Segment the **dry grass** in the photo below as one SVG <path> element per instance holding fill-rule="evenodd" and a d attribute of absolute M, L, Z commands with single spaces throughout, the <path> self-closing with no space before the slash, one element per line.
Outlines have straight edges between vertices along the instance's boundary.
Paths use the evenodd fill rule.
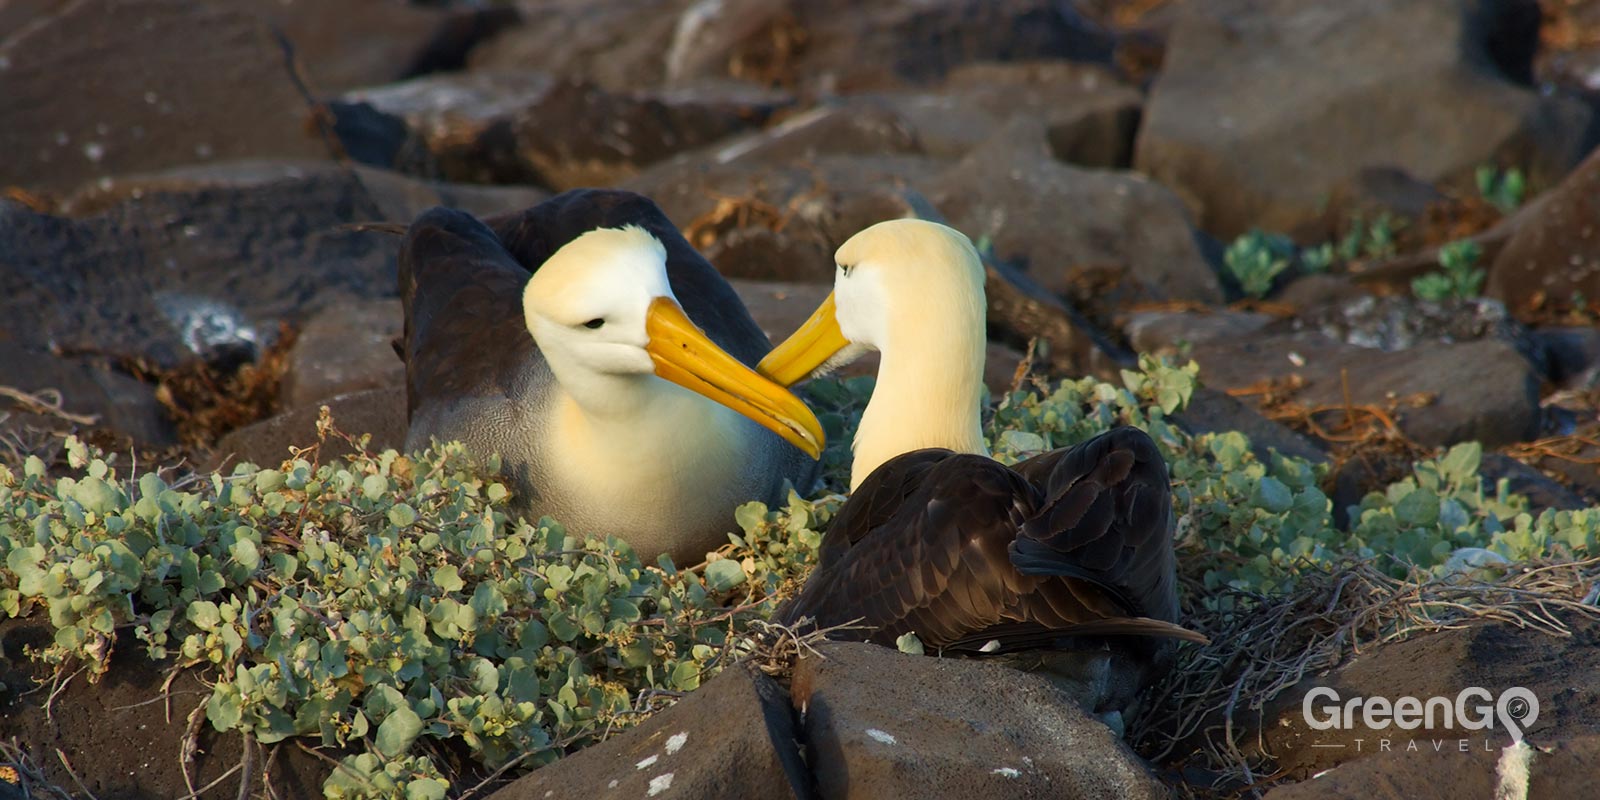
<path fill-rule="evenodd" d="M 0 781 L 14 786 L 13 792 L 20 792 L 20 796 L 42 800 L 75 800 L 79 796 L 51 782 L 41 766 L 32 757 L 26 748 L 14 738 L 9 741 L 0 741 Z M 94 797 L 86 792 L 81 797 Z"/>
<path fill-rule="evenodd" d="M 1551 296 L 1541 288 L 1534 292 L 1522 306 L 1513 310 L 1520 321 L 1532 327 L 1557 327 L 1561 326 L 1582 327 L 1600 326 L 1600 299 L 1579 298 L 1569 293 L 1565 298 Z"/>
<path fill-rule="evenodd" d="M 741 197 L 719 196 L 711 210 L 693 220 L 683 231 L 685 237 L 696 249 L 703 250 L 708 248 L 729 231 L 757 225 L 780 232 L 787 222 L 790 215 L 773 205 L 753 196 Z"/>
<path fill-rule="evenodd" d="M 1352 402 L 1348 370 L 1341 370 L 1343 400 L 1339 403 L 1309 404 L 1298 401 L 1297 396 L 1305 386 L 1305 380 L 1296 374 L 1262 380 L 1250 385 L 1227 390 L 1228 395 L 1238 398 L 1254 398 L 1263 416 L 1298 431 L 1313 435 L 1343 450 L 1384 444 L 1416 457 L 1424 457 L 1433 451 L 1409 439 L 1396 422 L 1395 416 L 1403 408 L 1423 408 L 1433 403 L 1437 397 L 1426 393 L 1390 398 L 1383 404 Z"/>
<path fill-rule="evenodd" d="M 705 251 L 730 232 L 751 227 L 765 228 L 775 233 L 782 233 L 797 217 L 805 205 L 829 195 L 830 189 L 813 167 L 808 170 L 812 182 L 810 187 L 789 197 L 781 207 L 762 199 L 763 185 L 760 181 L 743 195 L 727 195 L 712 191 L 706 193 L 714 202 L 713 207 L 690 222 L 683 230 L 683 235 L 696 249 Z"/>
<path fill-rule="evenodd" d="M 747 39 L 747 44 L 730 55 L 726 70 L 731 77 L 777 88 L 793 89 L 799 85 L 798 63 L 810 39 L 810 34 L 792 13 L 785 11 L 774 16 L 770 24 Z"/>
<path fill-rule="evenodd" d="M 1415 248 L 1436 247 L 1455 241 L 1468 238 L 1488 230 L 1501 221 L 1505 216 L 1499 209 L 1477 194 L 1475 187 L 1469 192 L 1465 191 L 1454 194 L 1444 201 L 1430 204 L 1414 228 Z"/>
<path fill-rule="evenodd" d="M 786 680 L 792 676 L 795 664 L 802 656 L 823 657 L 815 646 L 830 639 L 835 632 L 866 629 L 864 625 L 849 623 L 818 629 L 810 617 L 802 617 L 791 626 L 769 621 L 753 621 L 749 635 L 754 649 L 739 662 L 750 664 L 767 675 Z"/>
<path fill-rule="evenodd" d="M 48 195 L 32 191 L 16 186 L 9 186 L 0 190 L 0 200 L 14 202 L 34 212 L 44 214 L 54 214 L 57 209 L 57 201 Z"/>
<path fill-rule="evenodd" d="M 1267 703 L 1305 678 L 1336 667 L 1367 649 L 1421 634 L 1496 622 L 1560 636 L 1571 635 L 1566 619 L 1573 615 L 1600 616 L 1592 595 L 1600 572 L 1600 559 L 1520 565 L 1501 575 L 1393 578 L 1368 562 L 1329 567 L 1305 564 L 1297 589 L 1288 595 L 1268 596 L 1234 590 L 1209 591 L 1191 584 L 1189 597 L 1207 596 L 1214 606 L 1190 611 L 1186 625 L 1210 637 L 1211 645 L 1183 649 L 1175 669 L 1150 692 L 1147 706 L 1131 727 L 1129 738 L 1151 761 L 1207 769 L 1220 776 L 1216 786 L 1190 788 L 1230 795 L 1271 781 L 1275 767 L 1259 736 Z"/>
<path fill-rule="evenodd" d="M 266 349 L 258 361 L 237 366 L 213 364 L 197 359 L 167 370 L 142 359 L 105 353 L 75 352 L 67 355 L 94 356 L 106 360 L 109 367 L 156 386 L 155 395 L 176 427 L 181 445 L 158 450 L 145 449 L 127 435 L 103 426 L 99 415 L 82 413 L 58 390 L 48 387 L 29 390 L 0 384 L 0 463 L 21 464 L 30 456 L 40 457 L 52 471 L 63 466 L 64 442 L 72 434 L 108 452 L 133 452 L 136 463 L 179 464 L 197 447 L 211 447 L 222 434 L 274 415 L 279 410 L 278 397 L 296 332 L 284 325 L 276 341 Z"/>
<path fill-rule="evenodd" d="M 1181 0 L 1118 0 L 1112 4 L 1109 16 L 1111 22 L 1115 25 L 1121 27 L 1131 27 L 1141 24 L 1146 16 L 1155 11 L 1171 6 L 1178 5 Z"/>
<path fill-rule="evenodd" d="M 1592 0 L 1540 0 L 1541 15 L 1540 42 L 1542 50 L 1564 52 L 1600 44 L 1600 26 L 1582 20 L 1580 12 L 1584 6 L 1592 5 Z"/>
<path fill-rule="evenodd" d="M 246 363 L 233 369 L 196 359 L 169 370 L 144 373 L 146 378 L 157 382 L 156 397 L 167 410 L 176 427 L 181 441 L 189 446 L 208 447 L 225 433 L 271 416 L 278 410 L 279 388 L 287 368 L 288 355 L 297 333 L 286 325 L 282 325 L 277 338 L 254 363 Z"/>
<path fill-rule="evenodd" d="M 1540 439 L 1535 441 L 1517 444 L 1505 449 L 1506 455 L 1526 463 L 1536 463 L 1544 457 L 1581 465 L 1600 465 L 1600 429 L 1584 433 L 1577 433 Z"/>
<path fill-rule="evenodd" d="M 11 408 L 0 408 L 0 463 L 20 465 L 31 456 L 37 456 L 53 467 L 64 466 L 63 447 L 67 436 L 80 433 L 85 429 L 98 423 L 98 416 L 68 412 L 66 400 L 58 390 L 47 388 L 29 392 L 8 386 L 0 386 L 0 396 L 10 401 Z"/>

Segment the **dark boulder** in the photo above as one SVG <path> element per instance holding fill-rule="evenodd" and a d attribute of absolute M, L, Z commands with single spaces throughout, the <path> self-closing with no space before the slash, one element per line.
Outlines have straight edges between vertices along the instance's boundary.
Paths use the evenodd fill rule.
<path fill-rule="evenodd" d="M 1438 632 L 1378 647 L 1328 675 L 1306 680 L 1268 704 L 1262 732 L 1266 749 L 1276 757 L 1281 773 L 1303 781 L 1272 791 L 1271 798 L 1437 796 L 1438 787 L 1453 787 L 1464 796 L 1550 797 L 1552 787 L 1577 785 L 1569 782 L 1597 763 L 1595 740 L 1600 737 L 1600 685 L 1593 680 L 1600 665 L 1600 621 L 1584 616 L 1565 616 L 1573 635 L 1565 637 L 1502 623 Z M 1533 750 L 1529 773 L 1531 786 L 1547 789 L 1514 795 L 1496 795 L 1497 767 L 1512 736 L 1502 723 L 1486 731 L 1470 727 L 1467 720 L 1436 714 L 1432 728 L 1425 724 L 1410 730 L 1393 725 L 1369 729 L 1358 712 L 1352 726 L 1313 730 L 1303 710 L 1308 692 L 1319 687 L 1331 688 L 1339 697 L 1448 698 L 1452 703 L 1465 688 L 1481 687 L 1490 700 L 1468 699 L 1467 709 L 1490 705 L 1504 692 L 1517 686 L 1530 691 L 1538 703 L 1537 716 L 1521 727 Z M 1329 717 L 1322 707 L 1333 704 L 1323 695 L 1311 697 L 1313 717 L 1320 722 Z"/>
<path fill-rule="evenodd" d="M 477 44 L 519 20 L 516 8 L 504 6 L 479 7 L 475 4 L 458 4 L 453 7 L 430 7 L 404 0 L 341 0 L 337 2 L 283 2 L 279 0 L 227 0 L 234 7 L 259 16 L 284 35 L 311 89 L 320 93 L 333 93 L 359 86 L 385 83 L 439 70 L 457 69 L 464 65 L 468 52 Z"/>
<path fill-rule="evenodd" d="M 400 300 L 392 298 L 337 300 L 308 319 L 298 332 L 288 354 L 286 369 L 282 379 L 280 397 L 283 407 L 291 409 L 312 405 L 329 398 L 358 391 L 404 386 L 405 366 L 391 344 L 402 333 L 403 317 Z"/>
<path fill-rule="evenodd" d="M 995 664 L 909 655 L 871 644 L 827 643 L 799 660 L 791 688 L 795 707 L 800 712 L 808 759 L 822 797 L 891 800 L 932 796 L 1077 800 L 1081 798 L 1165 798 L 1169 794 L 1144 764 L 1111 730 L 1079 709 L 1075 701 L 1041 677 Z"/>
<path fill-rule="evenodd" d="M 796 730 L 784 691 L 770 678 L 748 667 L 734 667 L 721 673 L 671 707 L 653 715 L 639 727 L 539 769 L 491 795 L 489 800 L 544 800 L 548 798 L 644 798 L 711 800 L 746 798 L 815 798 L 811 778 L 796 742 Z"/>
<path fill-rule="evenodd" d="M 532 183 L 556 189 L 613 184 L 673 155 L 760 128 L 775 112 L 793 102 L 789 95 L 726 82 L 661 89 L 606 90 L 589 81 L 525 72 L 476 72 L 434 76 L 352 92 L 336 107 L 342 127 L 357 138 L 344 140 L 347 148 L 361 146 L 406 165 L 402 145 L 414 139 L 443 177 L 456 180 Z M 405 134 L 384 130 L 362 106 L 405 122 Z"/>
<path fill-rule="evenodd" d="M 1476 0 L 1354 0 L 1333 4 L 1312 0 L 1219 0 L 1185 5 L 1169 39 L 1161 71 L 1152 88 L 1137 145 L 1135 167 L 1174 188 L 1190 203 L 1205 231 L 1231 239 L 1252 227 L 1317 235 L 1300 227 L 1318 220 L 1329 197 L 1371 167 L 1396 167 L 1425 182 L 1468 181 L 1482 164 L 1518 165 L 1527 170 L 1533 183 L 1549 185 L 1566 172 L 1588 150 L 1591 111 L 1575 99 L 1543 95 L 1524 84 L 1537 37 L 1539 9 L 1535 3 Z"/>
<path fill-rule="evenodd" d="M 1124 168 L 1131 164 L 1132 148 L 1143 99 L 1139 92 L 1099 65 L 1064 61 L 970 63 L 956 68 L 937 87 L 885 92 L 870 96 L 898 115 L 913 132 L 925 153 L 942 158 L 959 159 L 1004 129 L 1005 125 L 1020 116 L 1043 121 L 1051 154 L 1059 160 L 1085 167 Z"/>
<path fill-rule="evenodd" d="M 137 445 L 148 448 L 159 448 L 177 444 L 177 433 L 157 395 L 155 386 L 141 381 L 101 360 L 61 358 L 47 351 L 33 350 L 0 340 L 0 384 L 46 401 L 59 400 L 61 409 L 91 427 L 105 428 L 126 435 Z M 71 420 L 58 416 L 50 416 L 33 404 L 12 398 L 0 398 L 0 429 L 26 442 L 24 430 L 30 427 L 42 430 L 70 429 Z"/>
<path fill-rule="evenodd" d="M 81 0 L 58 4 L 48 15 L 0 43 L 0 148 L 9 155 L 0 162 L 0 186 L 14 184 L 34 191 L 63 192 L 98 178 L 213 160 L 246 157 L 327 157 L 332 141 L 315 124 L 308 127 L 313 105 L 293 73 L 288 50 L 268 25 L 251 15 L 218 4 L 157 0 Z"/>
<path fill-rule="evenodd" d="M 208 186 L 186 191 L 145 192 L 79 220 L 43 214 L 12 204 L 0 206 L 0 335 L 40 351 L 138 356 L 164 368 L 229 347 L 255 352 L 275 336 L 279 322 L 300 320 L 337 292 L 367 297 L 394 295 L 396 237 L 341 229 L 343 224 L 382 219 L 381 209 L 354 174 L 318 174 L 253 186 Z"/>
<path fill-rule="evenodd" d="M 1510 222 L 1514 231 L 1490 264 L 1486 293 L 1503 301 L 1514 313 L 1525 313 L 1547 300 L 1562 306 L 1581 296 L 1591 303 L 1600 296 L 1600 151 L 1592 155 L 1552 190 L 1522 209 Z"/>
<path fill-rule="evenodd" d="M 1055 160 L 1048 151 L 1041 123 L 1019 119 L 1017 125 L 971 153 L 928 188 L 929 197 L 954 225 L 976 240 L 988 240 L 997 258 L 1018 263 L 1035 281 L 1056 294 L 1073 295 L 1076 282 L 1107 279 L 1118 287 L 1113 296 L 1100 296 L 1099 302 L 1110 305 L 1152 300 L 1185 300 L 1215 305 L 1223 300 L 1221 286 L 1181 200 L 1166 188 L 1135 173 L 1081 168 Z"/>
<path fill-rule="evenodd" d="M 1434 343 L 1393 352 L 1348 345 L 1317 332 L 1297 332 L 1266 332 L 1238 339 L 1215 340 L 1198 344 L 1191 350 L 1208 385 L 1219 389 L 1244 388 L 1272 379 L 1297 379 L 1301 384 L 1293 399 L 1307 406 L 1344 406 L 1346 393 L 1353 404 L 1396 405 L 1394 417 L 1403 433 L 1420 443 L 1436 447 L 1474 439 L 1490 449 L 1536 436 L 1540 425 L 1539 372 L 1513 344 L 1496 337 L 1456 343 Z"/>
<path fill-rule="evenodd" d="M 475 68 L 540 70 L 587 79 L 613 90 L 730 77 L 760 84 L 847 91 L 937 80 L 954 67 L 973 61 L 1060 58 L 1104 62 L 1110 58 L 1113 38 L 1068 3 L 1034 0 L 894 0 L 863 5 L 839 0 L 674 0 L 645 7 L 625 0 L 557 0 L 526 16 L 525 24 L 480 47 L 470 59 Z"/>

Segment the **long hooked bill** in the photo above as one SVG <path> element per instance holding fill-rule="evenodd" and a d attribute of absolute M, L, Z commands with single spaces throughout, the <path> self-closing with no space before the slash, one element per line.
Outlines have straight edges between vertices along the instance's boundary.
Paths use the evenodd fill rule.
<path fill-rule="evenodd" d="M 850 344 L 841 331 L 837 320 L 835 294 L 831 292 L 800 328 L 770 352 L 757 366 L 757 371 L 784 386 L 789 386 L 805 378 Z"/>
<path fill-rule="evenodd" d="M 820 423 L 810 409 L 784 387 L 758 374 L 718 347 L 685 314 L 679 305 L 670 298 L 658 297 L 650 304 L 645 327 L 649 338 L 646 349 L 654 362 L 656 375 L 730 408 L 771 430 L 815 459 L 819 458 L 825 443 L 825 437 Z"/>

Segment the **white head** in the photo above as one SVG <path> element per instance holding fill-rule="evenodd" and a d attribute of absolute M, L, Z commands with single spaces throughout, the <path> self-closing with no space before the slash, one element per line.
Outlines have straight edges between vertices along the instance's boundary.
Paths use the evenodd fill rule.
<path fill-rule="evenodd" d="M 595 414 L 646 416 L 665 379 L 730 408 L 775 431 L 814 456 L 821 451 L 821 426 L 802 402 L 721 350 L 684 314 L 668 281 L 665 246 L 645 229 L 633 226 L 588 231 L 556 251 L 530 278 L 522 295 L 526 324 L 562 388 L 585 410 Z"/>
<path fill-rule="evenodd" d="M 902 219 L 878 223 L 854 235 L 836 251 L 835 290 L 800 329 L 765 358 L 757 369 L 784 385 L 838 367 L 873 349 L 882 352 L 877 385 L 856 437 L 852 486 L 857 484 L 886 459 L 921 447 L 944 447 L 964 452 L 986 452 L 978 425 L 986 341 L 985 271 L 968 237 L 950 227 L 922 220 Z"/>
<path fill-rule="evenodd" d="M 618 229 L 594 229 L 583 234 L 555 252 L 534 274 L 524 288 L 523 307 L 528 327 L 562 384 L 583 381 L 592 375 L 617 376 L 653 376 L 656 366 L 645 348 L 650 343 L 645 323 L 650 307 L 658 297 L 677 303 L 665 272 L 666 253 L 661 242 L 640 227 L 628 226 Z"/>
<path fill-rule="evenodd" d="M 892 330 L 903 330 L 924 341 L 929 336 L 947 343 L 969 346 L 976 340 L 981 353 L 982 333 L 974 340 L 969 331 L 975 325 L 981 331 L 986 319 L 985 273 L 974 247 L 966 235 L 945 225 L 917 219 L 899 219 L 874 224 L 848 239 L 836 252 L 835 300 L 841 333 L 852 342 L 881 351 L 888 349 Z M 941 331 L 952 332 L 954 336 L 938 336 Z"/>

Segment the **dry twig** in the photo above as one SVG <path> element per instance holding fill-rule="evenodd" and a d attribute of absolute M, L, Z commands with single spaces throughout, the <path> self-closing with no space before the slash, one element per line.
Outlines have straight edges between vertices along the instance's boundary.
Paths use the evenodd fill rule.
<path fill-rule="evenodd" d="M 78 414 L 66 411 L 63 407 L 64 401 L 60 392 L 54 389 L 43 389 L 35 393 L 30 393 L 8 385 L 0 385 L 0 397 L 8 398 L 20 405 L 26 412 L 55 417 L 74 424 L 88 426 L 98 424 L 99 416 Z"/>
<path fill-rule="evenodd" d="M 1330 567 L 1303 565 L 1298 587 L 1289 594 L 1270 596 L 1226 588 L 1210 592 L 1191 591 L 1190 596 L 1209 596 L 1212 606 L 1192 612 L 1185 624 L 1211 638 L 1211 645 L 1181 650 L 1179 664 L 1152 692 L 1129 734 L 1142 753 L 1156 763 L 1178 761 L 1216 771 L 1235 790 L 1271 779 L 1272 760 L 1258 734 L 1269 724 L 1264 711 L 1270 701 L 1305 678 L 1336 667 L 1367 648 L 1426 633 L 1497 622 L 1564 637 L 1572 634 L 1566 621 L 1571 615 L 1600 616 L 1600 609 L 1585 601 L 1600 574 L 1600 559 L 1521 565 L 1501 575 L 1393 578 L 1368 561 Z M 1251 747 L 1243 740 L 1253 735 L 1258 739 Z"/>
<path fill-rule="evenodd" d="M 57 748 L 55 752 L 63 767 L 81 792 L 90 800 L 97 800 L 96 796 L 86 787 L 72 766 L 69 760 L 62 749 Z"/>
<path fill-rule="evenodd" d="M 51 782 L 41 766 L 35 762 L 14 736 L 10 741 L 0 741 L 0 780 L 16 785 L 23 793 L 24 797 L 35 798 L 39 800 L 76 800 L 72 794 Z"/>

